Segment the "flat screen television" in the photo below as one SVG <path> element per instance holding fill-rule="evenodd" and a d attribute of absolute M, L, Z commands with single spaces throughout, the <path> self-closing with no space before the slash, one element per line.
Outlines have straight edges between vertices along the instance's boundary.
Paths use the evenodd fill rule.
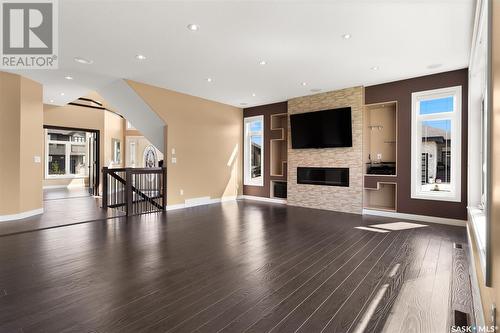
<path fill-rule="evenodd" d="M 293 149 L 318 148 L 352 147 L 352 137 L 351 108 L 349 107 L 342 108 L 304 113 L 290 115 L 292 147 Z"/>

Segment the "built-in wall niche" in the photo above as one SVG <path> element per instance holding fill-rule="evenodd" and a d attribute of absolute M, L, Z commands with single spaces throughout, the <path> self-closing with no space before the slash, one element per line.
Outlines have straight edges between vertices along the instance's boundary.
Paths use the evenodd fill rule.
<path fill-rule="evenodd" d="M 379 182 L 376 189 L 372 189 L 364 188 L 364 208 L 366 209 L 388 211 L 397 211 L 396 203 L 397 185 L 394 183 L 385 183 Z"/>
<path fill-rule="evenodd" d="M 287 182 L 285 181 L 271 181 L 270 192 L 270 197 L 274 199 L 286 199 L 287 197 Z"/>
<path fill-rule="evenodd" d="M 282 114 L 274 114 L 270 116 L 271 122 L 271 129 L 270 152 L 270 177 L 286 177 L 287 161 L 287 140 L 288 116 L 287 112 Z"/>
<path fill-rule="evenodd" d="M 397 165 L 396 166 L 397 154 L 397 102 L 389 102 L 367 105 L 365 105 L 365 113 L 363 118 L 364 126 L 364 140 L 363 149 L 365 168 L 365 174 L 370 175 L 396 175 Z"/>

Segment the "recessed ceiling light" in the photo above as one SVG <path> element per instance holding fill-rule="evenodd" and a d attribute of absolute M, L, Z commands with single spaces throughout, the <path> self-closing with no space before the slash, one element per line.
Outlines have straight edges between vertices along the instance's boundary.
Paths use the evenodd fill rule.
<path fill-rule="evenodd" d="M 306 86 L 308 84 L 306 82 L 302 82 L 301 84 L 302 86 Z"/>
<path fill-rule="evenodd" d="M 259 63 L 259 65 L 265 65 L 268 63 L 264 60 L 261 60 Z"/>
<path fill-rule="evenodd" d="M 56 102 L 52 99 L 50 99 L 50 103 L 53 103 Z"/>
<path fill-rule="evenodd" d="M 207 80 L 206 78 L 207 82 L 211 83 L 213 80 L 212 78 L 207 78 Z"/>
<path fill-rule="evenodd" d="M 309 90 L 312 92 L 319 92 L 323 89 L 316 88 L 314 88 Z"/>
<path fill-rule="evenodd" d="M 187 27 L 188 29 L 192 31 L 196 31 L 199 30 L 199 26 L 195 24 L 189 24 Z"/>
<path fill-rule="evenodd" d="M 93 60 L 91 60 L 79 57 L 75 57 L 74 60 L 79 63 L 84 64 L 92 64 L 93 62 Z"/>
<path fill-rule="evenodd" d="M 256 95 L 256 93 L 252 93 L 252 97 L 255 97 Z"/>
<path fill-rule="evenodd" d="M 63 92 L 59 94 L 62 96 L 64 96 L 66 94 Z"/>
<path fill-rule="evenodd" d="M 73 77 L 71 76 L 65 76 L 64 78 L 67 80 L 73 80 Z"/>
<path fill-rule="evenodd" d="M 138 60 L 145 60 L 146 58 L 147 57 L 141 54 L 138 54 L 134 57 Z"/>
<path fill-rule="evenodd" d="M 351 37 L 351 35 L 347 33 L 347 34 L 342 35 L 343 38 L 346 39 L 350 39 Z"/>
<path fill-rule="evenodd" d="M 375 66 L 371 67 L 371 71 L 372 70 L 376 71 L 380 69 L 379 68 L 378 66 Z"/>

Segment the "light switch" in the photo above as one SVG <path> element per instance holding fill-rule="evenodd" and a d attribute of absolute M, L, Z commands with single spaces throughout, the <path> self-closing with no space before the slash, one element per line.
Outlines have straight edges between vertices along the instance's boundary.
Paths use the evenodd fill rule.
<path fill-rule="evenodd" d="M 41 163 L 41 157 L 40 156 L 36 156 L 35 154 L 34 159 L 34 163 Z"/>
<path fill-rule="evenodd" d="M 176 153 L 175 147 L 174 149 L 173 147 L 171 151 L 172 155 L 175 155 Z"/>

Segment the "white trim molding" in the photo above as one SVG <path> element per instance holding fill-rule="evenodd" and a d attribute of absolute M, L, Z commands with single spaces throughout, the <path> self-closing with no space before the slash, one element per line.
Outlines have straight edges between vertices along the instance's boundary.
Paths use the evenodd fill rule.
<path fill-rule="evenodd" d="M 16 214 L 4 215 L 0 215 L 0 222 L 8 221 L 12 221 L 26 218 L 31 217 L 37 215 L 43 214 L 44 210 L 43 208 L 33 210 L 24 212 Z"/>
<path fill-rule="evenodd" d="M 362 215 L 369 215 L 385 217 L 403 219 L 408 220 L 412 220 L 424 222 L 451 225 L 455 226 L 466 227 L 467 221 L 463 220 L 454 219 L 437 217 L 421 215 L 401 213 L 396 212 L 382 211 L 377 210 L 363 209 Z"/>
<path fill-rule="evenodd" d="M 264 148 L 265 144 L 264 129 L 264 118 L 263 114 L 258 116 L 248 117 L 244 118 L 244 175 L 243 179 L 244 185 L 251 186 L 264 186 L 264 161 L 265 157 Z M 251 174 L 252 172 L 252 143 L 251 141 L 253 136 L 260 136 L 262 140 L 260 162 L 260 169 L 261 173 L 260 177 L 252 178 Z M 252 132 L 251 130 L 251 126 L 253 122 L 261 122 L 261 130 Z"/>
<path fill-rule="evenodd" d="M 270 198 L 264 197 L 253 196 L 247 195 L 241 195 L 236 199 L 243 200 L 250 200 L 266 202 L 282 204 L 287 204 L 287 200 L 283 199 Z"/>
<path fill-rule="evenodd" d="M 189 208 L 199 206 L 212 204 L 232 201 L 236 201 L 237 197 L 238 196 L 227 196 L 220 198 L 211 198 L 207 196 L 208 197 L 203 197 L 186 199 L 184 203 L 179 204 L 167 205 L 166 210 L 167 211 Z"/>
<path fill-rule="evenodd" d="M 462 86 L 455 86 L 451 87 L 417 92 L 411 94 L 412 105 L 411 124 L 411 199 L 419 199 L 445 201 L 460 202 L 462 197 L 461 188 L 461 172 L 462 112 Z M 450 121 L 451 158 L 450 159 L 450 192 L 423 190 L 421 182 L 422 174 L 422 123 L 431 121 Z M 445 98 L 446 97 L 453 97 L 453 111 L 449 112 L 444 112 L 424 114 L 420 114 L 420 105 L 422 101 Z M 432 156 L 436 160 L 437 156 Z"/>

